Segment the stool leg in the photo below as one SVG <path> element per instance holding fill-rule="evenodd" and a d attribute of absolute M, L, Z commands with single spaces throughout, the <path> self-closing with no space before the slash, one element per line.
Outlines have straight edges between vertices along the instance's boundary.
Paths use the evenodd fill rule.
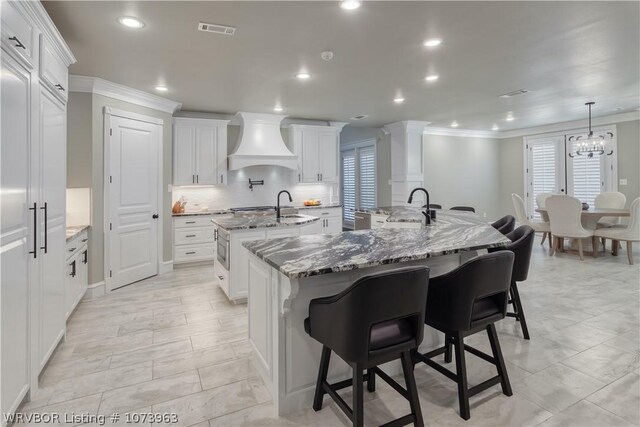
<path fill-rule="evenodd" d="M 445 345 L 444 362 L 449 364 L 452 360 L 452 339 L 451 335 L 447 334 L 445 334 Z"/>
<path fill-rule="evenodd" d="M 456 361 L 456 368 L 458 387 L 458 391 L 460 411 L 460 416 L 467 421 L 470 417 L 468 386 L 466 370 L 465 352 L 464 347 L 463 337 L 461 333 L 456 333 L 454 336 L 454 349 Z"/>
<path fill-rule="evenodd" d="M 409 396 L 409 401 L 412 415 L 414 416 L 414 426 L 419 427 L 424 427 L 424 423 L 421 410 L 414 374 L 414 367 L 411 356 L 409 352 L 403 352 L 401 355 L 401 359 L 405 381 L 405 382 Z"/>
<path fill-rule="evenodd" d="M 511 396 L 512 394 L 512 390 L 510 384 L 506 367 L 501 350 L 499 343 L 498 337 L 496 331 L 495 326 L 492 322 L 491 324 L 487 326 L 487 331 L 493 355 L 496 362 L 496 366 L 498 373 L 501 377 L 501 384 L 504 395 Z"/>
<path fill-rule="evenodd" d="M 364 427 L 364 422 L 363 381 L 363 369 L 361 365 L 357 364 L 352 364 L 353 374 L 353 417 L 352 421 L 354 427 Z"/>
<path fill-rule="evenodd" d="M 368 369 L 367 372 L 368 377 L 367 382 L 367 388 L 368 392 L 375 392 L 376 387 L 375 382 L 375 373 L 372 369 Z"/>
<path fill-rule="evenodd" d="M 321 358 L 315 392 L 313 404 L 313 408 L 316 412 L 322 409 L 322 405 L 323 397 L 325 393 L 323 386 L 326 381 L 327 377 L 331 353 L 331 349 L 326 346 L 323 346 Z"/>
<path fill-rule="evenodd" d="M 515 308 L 516 316 L 517 314 L 516 320 L 519 321 L 522 329 L 524 338 L 528 340 L 530 339 L 529 333 L 524 314 L 520 297 L 516 282 L 512 282 L 510 289 L 510 291 Z"/>

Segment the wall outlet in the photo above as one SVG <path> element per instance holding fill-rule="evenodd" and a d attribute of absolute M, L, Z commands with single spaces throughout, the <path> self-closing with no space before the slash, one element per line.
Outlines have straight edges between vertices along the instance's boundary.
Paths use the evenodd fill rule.
<path fill-rule="evenodd" d="M 487 214 L 486 216 L 486 212 L 483 212 L 483 217 L 486 218 Z"/>
<path fill-rule="evenodd" d="M 619 185 L 622 186 L 626 186 L 627 184 L 627 179 L 625 178 L 623 178 L 619 180 Z"/>

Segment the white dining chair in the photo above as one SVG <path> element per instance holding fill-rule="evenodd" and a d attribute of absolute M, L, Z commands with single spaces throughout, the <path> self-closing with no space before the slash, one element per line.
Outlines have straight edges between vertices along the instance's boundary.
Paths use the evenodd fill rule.
<path fill-rule="evenodd" d="M 610 209 L 624 209 L 626 202 L 626 197 L 623 193 L 617 192 L 602 192 L 595 197 L 594 205 L 595 208 Z M 597 224 L 598 228 L 607 227 L 619 224 L 619 217 L 601 217 Z"/>
<path fill-rule="evenodd" d="M 554 241 L 549 255 L 554 255 L 555 250 L 562 247 L 564 238 L 569 238 L 577 240 L 579 254 L 581 260 L 584 260 L 583 247 L 583 239 L 593 237 L 593 231 L 585 230 L 581 223 L 582 205 L 581 201 L 577 198 L 565 195 L 552 195 L 546 199 L 545 203 L 550 222 L 551 233 L 553 237 Z"/>
<path fill-rule="evenodd" d="M 542 233 L 543 237 L 541 244 L 548 238 L 549 246 L 551 249 L 552 243 L 550 224 L 548 222 L 535 220 L 530 220 L 527 216 L 523 199 L 518 194 L 512 193 L 512 200 L 514 207 L 517 221 L 522 225 L 527 225 L 534 229 L 535 232 Z"/>
<path fill-rule="evenodd" d="M 552 193 L 539 193 L 535 198 L 536 202 L 536 206 L 537 205 L 539 209 L 545 209 L 546 207 L 546 199 L 554 194 Z"/>
<path fill-rule="evenodd" d="M 621 241 L 626 241 L 627 245 L 627 252 L 629 264 L 633 265 L 632 243 L 640 241 L 640 198 L 636 198 L 631 204 L 630 209 L 630 217 L 628 226 L 615 226 L 606 228 L 596 229 L 594 235 L 598 237 L 612 240 L 612 250 L 617 251 L 617 243 Z"/>

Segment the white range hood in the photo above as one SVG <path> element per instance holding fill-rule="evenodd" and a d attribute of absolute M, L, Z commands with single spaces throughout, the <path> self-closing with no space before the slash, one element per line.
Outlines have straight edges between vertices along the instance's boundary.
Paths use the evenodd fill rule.
<path fill-rule="evenodd" d="M 237 116 L 241 126 L 239 139 L 235 149 L 228 157 L 228 170 L 235 170 L 251 166 L 263 165 L 284 167 L 295 170 L 298 166 L 297 157 L 286 146 L 282 138 L 280 127 L 281 121 L 287 116 L 270 114 L 239 112 Z"/>

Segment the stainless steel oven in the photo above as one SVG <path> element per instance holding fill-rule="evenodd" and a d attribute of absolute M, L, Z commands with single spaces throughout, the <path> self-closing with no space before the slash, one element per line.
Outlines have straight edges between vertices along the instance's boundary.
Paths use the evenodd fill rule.
<path fill-rule="evenodd" d="M 218 228 L 216 233 L 217 237 L 217 259 L 223 267 L 228 271 L 230 267 L 230 238 L 229 232 L 221 228 Z"/>

